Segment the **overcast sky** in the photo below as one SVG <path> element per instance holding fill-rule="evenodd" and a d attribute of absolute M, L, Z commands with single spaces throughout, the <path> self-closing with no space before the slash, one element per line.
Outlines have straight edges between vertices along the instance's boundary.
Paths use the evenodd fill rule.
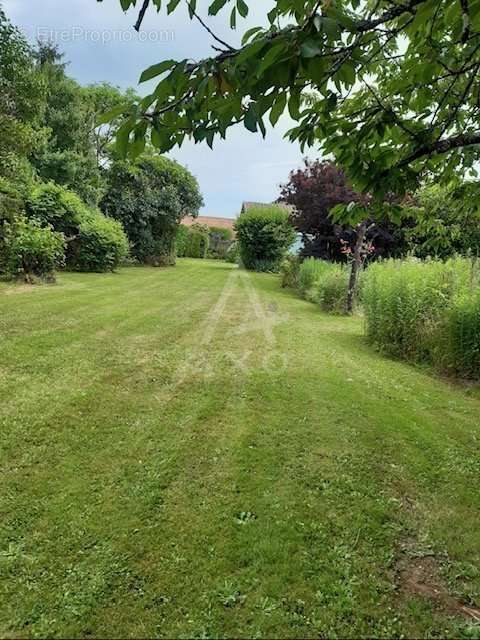
<path fill-rule="evenodd" d="M 84 85 L 106 80 L 123 88 L 130 86 L 136 87 L 141 71 L 155 62 L 170 58 L 198 58 L 211 54 L 211 38 L 196 21 L 190 22 L 185 9 L 179 9 L 171 16 L 151 10 L 147 15 L 141 37 L 137 36 L 132 28 L 138 12 L 131 10 L 124 15 L 117 0 L 41 0 L 0 0 L 9 18 L 33 41 L 39 35 L 55 39 L 64 51 L 69 62 L 68 73 Z M 258 134 L 250 133 L 240 126 L 230 130 L 226 141 L 217 141 L 212 152 L 206 144 L 196 145 L 186 142 L 182 148 L 173 150 L 169 155 L 188 167 L 198 178 L 205 202 L 202 214 L 233 217 L 237 215 L 244 200 L 268 202 L 278 197 L 280 183 L 287 180 L 289 172 L 302 164 L 302 155 L 299 146 L 283 139 L 283 134 L 291 123 L 284 119 L 275 130 L 269 129 L 265 140 Z M 228 15 L 224 12 L 214 18 L 208 18 L 208 23 L 217 33 L 235 46 L 246 28 L 262 24 L 271 5 L 270 0 L 256 0 L 250 3 L 254 8 L 247 20 L 240 21 L 237 32 L 228 29 Z M 198 9 L 203 17 L 207 17 L 208 0 L 199 0 Z"/>

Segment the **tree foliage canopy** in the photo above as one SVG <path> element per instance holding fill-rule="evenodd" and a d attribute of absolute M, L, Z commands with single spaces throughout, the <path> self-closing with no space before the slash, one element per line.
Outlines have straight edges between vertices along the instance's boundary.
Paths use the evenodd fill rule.
<path fill-rule="evenodd" d="M 412 188 L 426 171 L 448 178 L 455 172 L 470 171 L 477 156 L 480 139 L 479 117 L 480 23 L 480 0 L 275 0 L 265 24 L 244 33 L 241 47 L 233 47 L 214 34 L 197 11 L 196 0 L 187 0 L 191 18 L 199 20 L 214 39 L 215 55 L 204 60 L 167 60 L 153 65 L 142 74 L 141 80 L 161 79 L 153 92 L 132 108 L 124 111 L 124 121 L 118 132 L 118 147 L 122 152 L 141 153 L 147 136 L 162 152 L 182 143 L 186 136 L 212 145 L 216 136 L 225 137 L 230 126 L 241 123 L 250 131 L 265 134 L 265 117 L 274 125 L 286 110 L 296 123 L 288 137 L 308 146 L 318 145 L 325 153 L 332 153 L 359 190 L 381 196 L 387 192 L 401 193 Z M 209 15 L 228 9 L 232 29 L 249 12 L 246 0 L 213 0 L 209 5 Z M 140 28 L 151 1 L 143 0 L 136 27 Z M 165 2 L 168 13 L 175 11 L 181 0 Z M 123 9 L 138 5 L 137 0 L 119 0 Z M 315 94 L 315 100 L 301 100 L 308 92 Z M 162 9 L 162 0 L 151 0 L 158 10 Z"/>
<path fill-rule="evenodd" d="M 345 261 L 347 257 L 346 250 L 353 249 L 356 239 L 356 230 L 348 225 L 338 224 L 331 213 L 337 205 L 365 202 L 369 199 L 354 190 L 349 184 L 344 172 L 333 163 L 328 161 L 305 161 L 304 167 L 290 173 L 288 182 L 281 187 L 280 200 L 294 207 L 291 217 L 293 225 L 302 235 L 304 247 L 302 251 L 303 255 L 316 257 L 324 260 Z M 384 217 L 368 225 L 367 240 L 372 249 L 372 257 L 398 255 L 406 248 L 402 230 Z"/>
<path fill-rule="evenodd" d="M 140 261 L 155 264 L 171 264 L 175 258 L 175 239 L 177 228 L 182 218 L 188 215 L 196 216 L 203 202 L 197 181 L 189 171 L 174 161 L 163 157 L 142 156 L 133 163 L 118 161 L 111 167 L 107 177 L 107 190 L 100 206 L 107 215 L 120 221 L 123 225 L 131 243 L 132 255 Z"/>

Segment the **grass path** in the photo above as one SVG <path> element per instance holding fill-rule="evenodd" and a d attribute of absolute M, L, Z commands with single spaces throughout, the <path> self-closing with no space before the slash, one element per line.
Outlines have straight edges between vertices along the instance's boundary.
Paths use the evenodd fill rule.
<path fill-rule="evenodd" d="M 329 317 L 280 288 L 276 276 L 244 273 L 222 263 L 184 260 L 173 270 L 131 268 L 112 275 L 63 274 L 57 286 L 32 288 L 0 286 L 0 637 L 359 637 L 478 635 L 472 616 L 462 615 L 460 604 L 480 604 L 480 390 L 456 387 L 424 371 L 378 356 L 362 339 L 361 319 Z"/>

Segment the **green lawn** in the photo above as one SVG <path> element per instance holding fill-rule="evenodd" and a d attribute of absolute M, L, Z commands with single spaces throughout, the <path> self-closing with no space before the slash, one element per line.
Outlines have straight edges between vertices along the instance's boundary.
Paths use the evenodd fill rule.
<path fill-rule="evenodd" d="M 319 637 L 480 635 L 460 603 L 480 604 L 480 391 L 441 380 L 430 372 L 379 356 L 362 339 L 362 319 L 329 317 L 280 287 L 276 275 L 247 274 L 220 262 L 183 260 L 175 269 L 128 268 L 116 274 L 61 274 L 56 286 L 33 287 L 0 285 L 0 500 L 0 637 Z"/>

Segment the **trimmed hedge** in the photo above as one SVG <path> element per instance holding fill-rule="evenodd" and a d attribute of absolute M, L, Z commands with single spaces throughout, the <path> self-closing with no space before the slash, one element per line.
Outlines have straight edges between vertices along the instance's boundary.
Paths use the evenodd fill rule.
<path fill-rule="evenodd" d="M 105 272 L 113 270 L 127 258 L 129 248 L 127 239 L 122 226 L 118 221 L 103 216 L 100 212 L 91 211 L 79 223 L 77 237 L 72 243 L 69 253 L 69 267 L 79 271 Z"/>
<path fill-rule="evenodd" d="M 278 271 L 281 261 L 296 238 L 296 234 L 289 220 L 289 213 L 285 208 L 275 205 L 267 207 L 253 207 L 239 216 L 235 225 L 241 260 L 246 269 L 257 271 Z"/>

